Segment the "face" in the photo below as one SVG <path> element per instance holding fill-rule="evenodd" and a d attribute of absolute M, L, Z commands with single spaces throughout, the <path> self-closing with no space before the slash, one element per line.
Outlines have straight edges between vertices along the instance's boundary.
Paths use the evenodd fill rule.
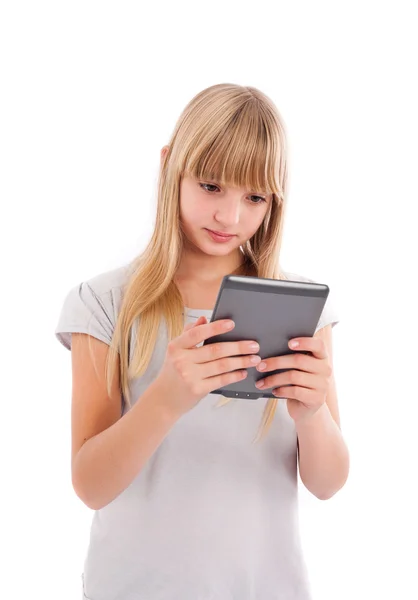
<path fill-rule="evenodd" d="M 246 190 L 242 188 L 224 188 L 212 181 L 199 181 L 189 177 L 184 177 L 181 182 L 180 193 L 180 215 L 182 228 L 189 242 L 207 254 L 221 256 L 226 255 L 238 248 L 254 235 L 262 223 L 272 201 L 272 197 L 254 190 Z M 230 234 L 230 237 L 224 237 L 210 231 L 220 234 Z"/>

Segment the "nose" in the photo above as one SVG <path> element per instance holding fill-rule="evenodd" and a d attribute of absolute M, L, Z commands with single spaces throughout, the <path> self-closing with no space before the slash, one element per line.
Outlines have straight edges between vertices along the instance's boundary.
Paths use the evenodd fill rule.
<path fill-rule="evenodd" d="M 219 199 L 220 201 L 216 209 L 214 217 L 217 222 L 221 224 L 223 228 L 227 229 L 239 223 L 240 212 L 241 204 L 241 199 L 237 197 L 238 198 L 233 198 L 225 198 Z"/>

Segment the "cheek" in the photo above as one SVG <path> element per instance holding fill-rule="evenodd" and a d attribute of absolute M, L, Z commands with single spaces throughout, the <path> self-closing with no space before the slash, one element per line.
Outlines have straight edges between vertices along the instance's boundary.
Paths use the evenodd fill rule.
<path fill-rule="evenodd" d="M 253 236 L 262 224 L 265 217 L 266 211 L 264 210 L 255 215 L 255 211 L 250 211 L 244 215 L 243 224 L 245 229 L 246 235 L 249 238 Z"/>
<path fill-rule="evenodd" d="M 190 226 L 204 224 L 207 220 L 207 208 L 203 203 L 191 198 L 187 198 L 180 201 L 180 217 L 183 223 Z"/>

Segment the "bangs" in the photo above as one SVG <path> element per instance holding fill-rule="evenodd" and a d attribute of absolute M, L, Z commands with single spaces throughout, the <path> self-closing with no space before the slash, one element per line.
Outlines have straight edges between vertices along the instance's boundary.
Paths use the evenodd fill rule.
<path fill-rule="evenodd" d="M 221 125 L 204 124 L 201 131 L 194 136 L 194 140 L 199 140 L 187 155 L 186 163 L 183 170 L 184 174 L 193 178 L 210 182 L 215 182 L 223 186 L 242 187 L 252 192 L 275 195 L 279 198 L 283 197 L 279 179 L 280 167 L 280 146 L 277 139 L 277 133 L 271 130 L 271 120 L 264 118 L 262 107 L 250 102 L 243 106 Z"/>

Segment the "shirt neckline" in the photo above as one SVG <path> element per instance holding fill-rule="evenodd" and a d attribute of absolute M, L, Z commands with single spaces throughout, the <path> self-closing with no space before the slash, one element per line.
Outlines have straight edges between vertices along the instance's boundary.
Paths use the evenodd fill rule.
<path fill-rule="evenodd" d="M 194 309 L 184 306 L 184 311 L 185 315 L 193 317 L 197 317 L 202 316 L 211 317 L 214 310 L 210 309 L 199 309 L 201 308 Z"/>

